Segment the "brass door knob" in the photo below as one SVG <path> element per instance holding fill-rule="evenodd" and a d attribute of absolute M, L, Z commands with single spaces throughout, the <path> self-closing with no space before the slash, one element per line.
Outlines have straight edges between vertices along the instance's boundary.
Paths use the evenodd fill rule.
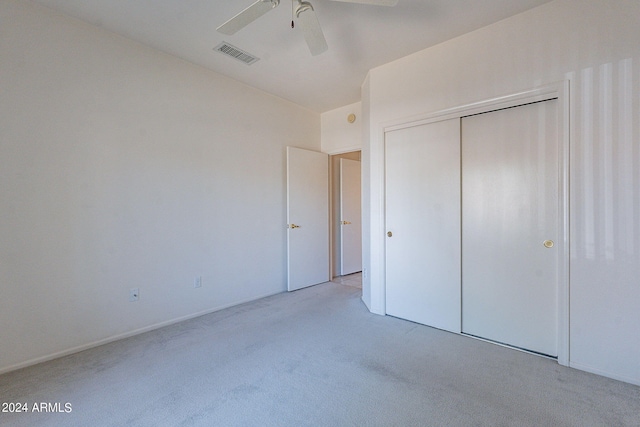
<path fill-rule="evenodd" d="M 291 229 L 300 228 L 300 226 L 295 224 L 289 224 L 288 227 L 289 228 Z"/>
<path fill-rule="evenodd" d="M 552 248 L 554 246 L 554 242 L 551 240 L 545 240 L 543 243 L 543 245 L 547 248 Z"/>
<path fill-rule="evenodd" d="M 348 225 L 352 223 L 348 221 L 347 221 L 341 221 L 342 226 L 343 225 Z"/>
<path fill-rule="evenodd" d="M 392 235 L 393 235 L 391 231 L 388 231 L 387 234 L 388 237 L 392 237 Z"/>

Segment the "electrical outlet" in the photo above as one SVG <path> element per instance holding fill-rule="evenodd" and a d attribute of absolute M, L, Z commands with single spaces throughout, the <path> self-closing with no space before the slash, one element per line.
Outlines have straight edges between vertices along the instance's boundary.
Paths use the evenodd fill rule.
<path fill-rule="evenodd" d="M 134 302 L 139 300 L 139 288 L 132 288 L 130 289 L 129 300 L 130 302 Z"/>
<path fill-rule="evenodd" d="M 194 280 L 193 286 L 195 287 L 193 288 L 198 288 L 202 287 L 202 276 L 197 276 Z"/>

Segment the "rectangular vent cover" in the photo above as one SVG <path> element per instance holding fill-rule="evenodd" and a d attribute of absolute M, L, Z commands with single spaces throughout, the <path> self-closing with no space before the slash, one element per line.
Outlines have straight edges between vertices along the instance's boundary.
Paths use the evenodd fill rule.
<path fill-rule="evenodd" d="M 244 63 L 250 65 L 258 61 L 258 58 L 240 49 L 225 42 L 222 42 L 213 49 L 217 51 L 227 55 Z"/>

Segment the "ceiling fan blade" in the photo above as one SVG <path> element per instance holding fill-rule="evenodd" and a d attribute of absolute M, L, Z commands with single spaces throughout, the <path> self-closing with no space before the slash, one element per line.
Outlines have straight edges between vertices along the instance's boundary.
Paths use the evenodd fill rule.
<path fill-rule="evenodd" d="M 235 33 L 274 8 L 279 4 L 280 0 L 258 0 L 217 28 L 217 31 L 224 34 L 231 35 L 235 34 Z"/>
<path fill-rule="evenodd" d="M 300 1 L 297 9 L 296 14 L 306 42 L 313 56 L 319 55 L 327 50 L 328 46 L 316 14 L 312 6 L 308 2 Z"/>
<path fill-rule="evenodd" d="M 333 0 L 331 1 L 336 1 L 350 3 L 364 4 L 368 5 L 385 6 L 391 6 L 389 7 L 395 6 L 398 2 L 398 0 Z"/>

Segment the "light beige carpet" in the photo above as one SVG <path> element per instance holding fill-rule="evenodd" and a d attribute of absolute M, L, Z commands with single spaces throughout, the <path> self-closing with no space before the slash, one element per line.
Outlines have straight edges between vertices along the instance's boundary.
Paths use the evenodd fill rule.
<path fill-rule="evenodd" d="M 0 402 L 46 403 L 59 404 L 62 412 L 0 413 L 1 426 L 413 426 L 640 426 L 640 387 L 560 366 L 554 361 L 393 318 L 370 314 L 361 302 L 359 288 L 331 283 L 266 298 L 63 358 L 0 376 Z M 72 412 L 64 412 L 68 402 Z"/>

